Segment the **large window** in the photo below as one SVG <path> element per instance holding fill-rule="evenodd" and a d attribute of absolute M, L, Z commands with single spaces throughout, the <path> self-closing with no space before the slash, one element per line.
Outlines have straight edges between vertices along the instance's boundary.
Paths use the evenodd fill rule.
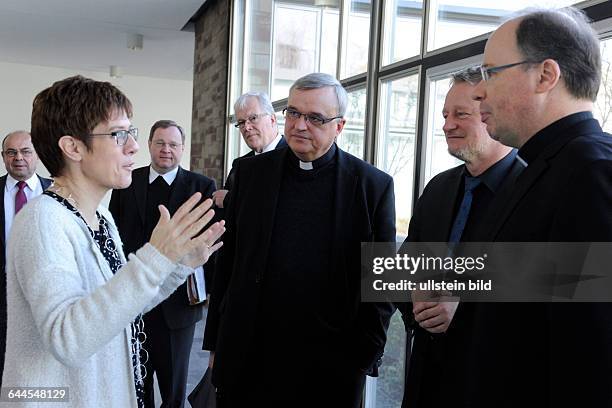
<path fill-rule="evenodd" d="M 397 233 L 400 239 L 407 234 L 408 224 L 412 210 L 412 192 L 414 183 L 415 157 L 415 149 L 418 97 L 418 74 L 406 76 L 382 81 L 380 101 L 380 127 L 378 132 L 376 165 L 394 178 L 396 203 L 396 225 Z"/>
<path fill-rule="evenodd" d="M 344 129 L 337 141 L 339 147 L 357 157 L 364 158 L 365 128 L 366 94 L 365 88 L 360 88 L 349 92 L 347 111 L 345 116 L 346 122 Z"/>
<path fill-rule="evenodd" d="M 571 0 L 518 0 L 499 2 L 492 2 L 488 0 L 431 0 L 430 5 L 430 20 L 427 50 L 433 50 L 487 33 L 496 28 L 503 20 L 514 12 L 527 7 L 563 7 L 576 3 Z"/>
<path fill-rule="evenodd" d="M 325 72 L 335 75 L 336 71 L 339 12 L 337 7 L 323 7 L 275 2 L 273 46 L 274 53 L 272 57 L 272 99 L 282 99 L 287 97 L 289 88 L 295 79 L 312 72 Z"/>
<path fill-rule="evenodd" d="M 350 3 L 350 10 L 347 17 L 346 35 L 344 37 L 341 62 L 342 64 L 341 78 L 347 78 L 367 71 L 370 24 L 371 1 L 367 0 L 352 0 Z"/>
<path fill-rule="evenodd" d="M 423 1 L 417 1 L 393 0 L 385 2 L 385 19 L 383 27 L 383 36 L 382 64 L 387 65 L 411 57 L 419 55 L 421 50 L 422 14 L 423 16 Z"/>

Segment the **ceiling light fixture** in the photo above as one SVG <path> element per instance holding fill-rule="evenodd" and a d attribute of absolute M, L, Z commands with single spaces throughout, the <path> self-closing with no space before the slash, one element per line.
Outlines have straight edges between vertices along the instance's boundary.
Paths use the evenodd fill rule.
<path fill-rule="evenodd" d="M 127 36 L 127 48 L 133 50 L 142 50 L 143 48 L 143 35 L 141 34 L 134 34 L 128 33 Z"/>
<path fill-rule="evenodd" d="M 122 76 L 121 68 L 115 65 L 111 65 L 110 68 L 110 77 L 113 78 L 121 78 Z"/>

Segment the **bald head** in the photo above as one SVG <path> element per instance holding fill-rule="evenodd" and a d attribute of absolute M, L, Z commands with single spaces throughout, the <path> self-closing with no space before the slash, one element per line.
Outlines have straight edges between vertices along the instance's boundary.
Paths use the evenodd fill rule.
<path fill-rule="evenodd" d="M 597 95 L 601 73 L 599 42 L 583 13 L 574 9 L 527 9 L 498 28 L 490 37 L 485 47 L 483 66 L 487 75 L 476 88 L 474 95 L 481 103 L 481 115 L 491 136 L 505 145 L 520 148 L 537 132 L 554 122 L 573 113 L 593 110 L 593 101 Z"/>
<path fill-rule="evenodd" d="M 7 172 L 15 179 L 19 181 L 24 181 L 30 178 L 35 172 L 38 161 L 38 157 L 32 143 L 30 134 L 25 131 L 15 131 L 8 134 L 4 139 L 2 143 L 2 156 Z"/>

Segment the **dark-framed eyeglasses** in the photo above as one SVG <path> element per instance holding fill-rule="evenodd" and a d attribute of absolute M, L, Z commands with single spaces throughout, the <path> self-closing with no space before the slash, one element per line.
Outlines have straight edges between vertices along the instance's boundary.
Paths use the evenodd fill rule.
<path fill-rule="evenodd" d="M 257 124 L 261 118 L 266 116 L 270 114 L 268 113 L 256 113 L 258 114 L 254 114 L 250 115 L 245 119 L 238 120 L 234 125 L 235 127 L 240 129 L 244 128 L 247 122 L 247 121 L 252 124 Z"/>
<path fill-rule="evenodd" d="M 310 123 L 316 126 L 320 127 L 336 119 L 342 119 L 344 116 L 338 116 L 330 118 L 325 117 L 315 113 L 309 114 L 302 113 L 292 108 L 285 108 L 282 112 L 287 121 L 295 121 L 299 120 L 301 116 L 304 116 L 305 121 Z"/>
<path fill-rule="evenodd" d="M 117 145 L 122 146 L 126 144 L 130 135 L 131 135 L 136 142 L 138 138 L 138 128 L 132 127 L 126 130 L 119 130 L 108 133 L 91 134 L 88 136 L 109 136 L 115 139 Z"/>
<path fill-rule="evenodd" d="M 161 149 L 167 146 L 172 150 L 178 150 L 184 144 L 172 142 L 168 143 L 167 143 L 161 140 L 157 140 L 157 141 L 152 142 L 157 148 Z"/>
<path fill-rule="evenodd" d="M 31 157 L 34 153 L 34 150 L 30 149 L 31 148 L 26 148 L 18 150 L 9 148 L 4 151 L 3 150 L 3 154 L 11 158 L 15 158 L 20 153 L 22 157 L 27 158 Z"/>
<path fill-rule="evenodd" d="M 523 61 L 497 66 L 489 67 L 481 66 L 479 67 L 481 72 L 482 77 L 484 81 L 488 81 L 491 77 L 491 74 L 499 72 L 509 68 L 525 64 L 537 64 L 543 62 L 541 61 L 525 60 Z"/>

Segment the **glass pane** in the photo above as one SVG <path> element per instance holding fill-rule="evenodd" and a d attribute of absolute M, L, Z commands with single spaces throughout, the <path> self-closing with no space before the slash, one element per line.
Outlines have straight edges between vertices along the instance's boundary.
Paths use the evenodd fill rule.
<path fill-rule="evenodd" d="M 270 86 L 269 80 L 270 76 L 270 65 L 272 50 L 272 24 L 273 2 L 266 0 L 249 0 L 247 4 L 245 20 L 245 43 L 243 65 L 244 63 L 243 71 L 244 75 L 243 80 L 243 87 L 239 94 L 248 91 L 257 91 L 270 92 Z M 241 3 L 245 4 L 244 0 Z"/>
<path fill-rule="evenodd" d="M 599 121 L 603 129 L 607 132 L 612 132 L 612 39 L 606 39 L 601 42 L 602 64 L 602 79 L 594 111 L 594 115 Z"/>
<path fill-rule="evenodd" d="M 415 131 L 417 119 L 418 91 L 418 74 L 402 78 L 383 82 L 381 86 L 381 91 L 377 155 L 377 166 L 394 177 L 395 187 L 396 209 L 396 223 L 398 239 L 402 239 L 406 236 L 412 208 L 412 194 L 414 182 L 414 165 Z"/>
<path fill-rule="evenodd" d="M 383 38 L 382 65 L 387 65 L 420 54 L 423 7 L 423 1 L 391 0 L 385 3 L 386 9 L 385 14 L 386 18 L 383 27 Z"/>
<path fill-rule="evenodd" d="M 430 100 L 428 105 L 430 108 L 427 133 L 427 137 L 425 147 L 425 162 L 424 185 L 426 185 L 434 176 L 443 171 L 461 164 L 461 161 L 452 156 L 448 153 L 446 139 L 443 130 L 444 120 L 442 114 L 445 98 L 450 86 L 450 78 L 444 78 L 432 82 L 430 86 Z"/>
<path fill-rule="evenodd" d="M 237 11 L 234 20 L 234 32 L 235 46 L 233 54 L 232 96 L 237 96 L 247 91 L 263 91 L 269 93 L 273 100 L 286 98 L 291 84 L 300 77 L 310 72 L 323 72 L 336 75 L 338 52 L 339 12 L 339 0 L 303 0 L 299 1 L 241 0 L 235 2 Z"/>
<path fill-rule="evenodd" d="M 272 70 L 272 91 L 271 96 L 273 100 L 286 98 L 291 84 L 300 77 L 312 72 L 326 72 L 335 76 L 336 70 L 339 16 L 339 9 L 330 5 L 316 6 L 275 2 L 273 41 L 274 52 Z"/>
<path fill-rule="evenodd" d="M 231 67 L 230 90 L 231 101 L 235 101 L 242 93 L 243 86 L 242 85 L 242 73 L 244 53 L 244 39 L 243 32 L 245 24 L 244 1 L 237 1 L 235 4 L 232 26 L 232 35 L 233 41 L 231 53 L 232 57 Z"/>
<path fill-rule="evenodd" d="M 353 155 L 360 158 L 364 157 L 365 122 L 366 108 L 366 89 L 360 89 L 348 93 L 348 103 L 346 115 L 346 123 L 343 131 L 337 139 L 337 143 L 339 147 Z"/>
<path fill-rule="evenodd" d="M 354 0 L 350 2 L 350 8 L 348 14 L 348 18 L 346 34 L 346 38 L 344 39 L 342 73 L 341 78 L 347 78 L 367 71 L 370 24 L 371 0 Z"/>
<path fill-rule="evenodd" d="M 527 7 L 562 7 L 577 3 L 573 0 L 515 0 L 511 2 L 492 2 L 488 0 L 432 0 L 430 4 L 431 10 L 430 14 L 431 18 L 429 28 L 427 49 L 431 50 L 455 43 L 492 31 L 501 23 L 503 19 L 512 13 Z"/>
<path fill-rule="evenodd" d="M 339 10 L 337 6 L 334 8 L 329 6 L 325 7 L 322 6 L 322 26 L 320 48 L 320 66 L 318 71 L 330 74 L 336 76 L 337 63 L 338 57 L 338 44 L 339 22 Z"/>
<path fill-rule="evenodd" d="M 382 360 L 382 364 L 379 369 L 379 377 L 373 378 L 367 376 L 365 408 L 400 408 L 403 396 L 405 365 L 406 337 L 405 327 L 400 313 L 396 312 L 391 319 L 389 328 L 387 334 L 387 341 L 384 354 Z"/>

